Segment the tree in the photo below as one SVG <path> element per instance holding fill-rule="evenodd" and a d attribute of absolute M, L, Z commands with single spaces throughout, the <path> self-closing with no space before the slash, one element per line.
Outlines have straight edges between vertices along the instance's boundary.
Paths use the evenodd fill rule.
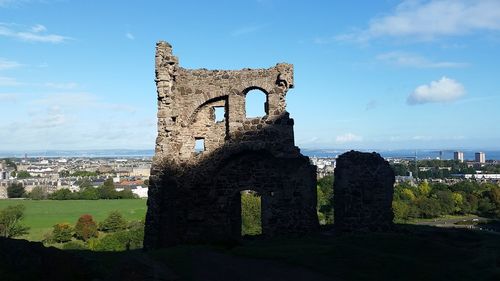
<path fill-rule="evenodd" d="M 453 198 L 453 194 L 451 191 L 447 190 L 448 191 L 440 191 L 436 193 L 436 197 L 440 207 L 441 213 L 442 214 L 452 214 L 454 211 L 455 207 L 455 203 Z"/>
<path fill-rule="evenodd" d="M 7 189 L 7 193 L 9 198 L 22 198 L 25 194 L 25 189 L 22 183 L 13 183 L 9 185 Z"/>
<path fill-rule="evenodd" d="M 454 211 L 455 213 L 459 213 L 463 211 L 464 198 L 463 198 L 462 194 L 461 194 L 457 192 L 453 192 L 452 195 L 452 197 L 454 205 Z"/>
<path fill-rule="evenodd" d="M 116 199 L 117 197 L 117 192 L 116 192 L 112 178 L 108 178 L 104 183 L 102 186 L 98 187 L 99 197 L 101 199 Z"/>
<path fill-rule="evenodd" d="M 53 200 L 68 200 L 75 199 L 75 195 L 69 189 L 65 188 L 64 188 L 56 191 L 51 194 L 50 194 L 49 198 Z"/>
<path fill-rule="evenodd" d="M 441 212 L 439 203 L 436 199 L 432 198 L 420 198 L 420 199 L 416 201 L 420 215 L 421 217 L 426 218 L 434 218 L 439 216 Z"/>
<path fill-rule="evenodd" d="M 99 199 L 99 193 L 97 189 L 93 187 L 87 187 L 85 188 L 79 192 L 78 193 L 78 199 L 87 200 L 95 200 Z"/>
<path fill-rule="evenodd" d="M 108 232 L 115 232 L 126 229 L 127 225 L 127 222 L 123 217 L 121 213 L 117 211 L 112 211 L 104 221 L 100 223 L 99 228 L 101 231 Z"/>
<path fill-rule="evenodd" d="M 75 226 L 75 234 L 76 238 L 85 241 L 93 237 L 97 237 L 98 235 L 97 226 L 92 216 L 88 214 L 83 214 L 85 215 L 80 216 Z"/>
<path fill-rule="evenodd" d="M 25 205 L 16 205 L 14 206 L 9 206 L 0 211 L 0 237 L 5 237 L 9 238 L 16 237 L 26 234 L 28 234 L 29 227 L 24 226 L 21 222 L 24 217 Z"/>
<path fill-rule="evenodd" d="M 29 194 L 28 192 L 28 198 L 35 200 L 42 200 L 47 199 L 48 195 L 46 191 L 45 191 L 43 187 L 38 186 L 34 188 L 33 189 Z"/>
<path fill-rule="evenodd" d="M 392 207 L 394 215 L 394 219 L 396 222 L 407 221 L 409 218 L 410 211 L 410 207 L 409 204 L 403 201 L 393 201 L 392 203 Z"/>
<path fill-rule="evenodd" d="M 8 158 L 4 158 L 6 159 L 2 159 L 7 167 L 13 168 L 16 172 L 17 170 L 17 166 L 14 161 Z"/>
<path fill-rule="evenodd" d="M 428 182 L 426 180 L 419 184 L 417 190 L 419 195 L 425 197 L 427 197 L 430 193 L 432 189 Z"/>
<path fill-rule="evenodd" d="M 484 217 L 492 216 L 495 210 L 495 206 L 488 197 L 484 197 L 480 199 L 478 203 L 478 211 L 481 216 L 486 216 Z"/>
<path fill-rule="evenodd" d="M 80 189 L 82 190 L 88 188 L 93 188 L 93 187 L 89 179 L 88 178 L 84 178 L 82 179 L 78 181 L 77 180 L 77 184 L 78 184 Z"/>
<path fill-rule="evenodd" d="M 32 177 L 30 173 L 26 171 L 19 171 L 17 174 L 17 179 L 23 179 L 30 178 Z"/>
<path fill-rule="evenodd" d="M 63 170 L 59 172 L 59 176 L 62 178 L 65 178 L 70 176 L 70 172 L 67 170 Z"/>
<path fill-rule="evenodd" d="M 399 163 L 394 163 L 396 164 L 391 164 L 392 169 L 393 169 L 396 176 L 406 176 L 409 174 L 409 170 L 407 164 Z"/>
<path fill-rule="evenodd" d="M 71 241 L 73 230 L 73 229 L 69 223 L 60 223 L 53 226 L 52 237 L 53 240 L 58 243 L 62 243 L 66 242 Z"/>
<path fill-rule="evenodd" d="M 408 201 L 413 201 L 417 198 L 412 190 L 408 188 L 404 188 L 401 193 L 401 199 Z"/>
<path fill-rule="evenodd" d="M 317 209 L 318 215 L 320 219 L 320 223 L 325 224 L 333 224 L 333 203 L 332 205 L 333 197 L 333 175 L 328 175 L 318 180 L 317 191 Z"/>
<path fill-rule="evenodd" d="M 477 196 L 473 194 L 466 194 L 465 197 L 462 208 L 463 213 L 468 214 L 472 214 L 477 213 L 478 205 L 479 200 Z"/>

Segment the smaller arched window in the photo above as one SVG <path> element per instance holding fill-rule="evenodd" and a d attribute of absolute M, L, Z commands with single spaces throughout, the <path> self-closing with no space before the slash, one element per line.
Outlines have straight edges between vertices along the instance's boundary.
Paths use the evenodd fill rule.
<path fill-rule="evenodd" d="M 196 137 L 195 140 L 195 145 L 194 150 L 196 154 L 197 154 L 201 153 L 205 151 L 205 139 L 201 137 Z"/>
<path fill-rule="evenodd" d="M 248 91 L 246 95 L 245 102 L 245 106 L 246 118 L 250 118 L 261 117 L 267 115 L 267 97 L 266 93 L 261 90 L 257 89 L 253 89 Z"/>

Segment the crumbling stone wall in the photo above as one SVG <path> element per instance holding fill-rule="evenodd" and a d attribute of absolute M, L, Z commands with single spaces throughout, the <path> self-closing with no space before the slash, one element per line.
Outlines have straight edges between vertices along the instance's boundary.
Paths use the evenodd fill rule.
<path fill-rule="evenodd" d="M 385 231 L 390 229 L 393 224 L 393 214 L 392 210 L 393 190 L 395 176 L 393 171 L 388 162 L 383 159 L 378 153 L 366 153 L 351 151 L 340 155 L 337 160 L 334 176 L 334 220 L 335 229 L 339 231 Z"/>
<path fill-rule="evenodd" d="M 239 239 L 241 234 L 241 213 L 240 192 L 244 190 L 255 190 L 262 198 L 262 235 L 270 236 L 279 234 L 308 232 L 319 227 L 316 212 L 316 169 L 294 144 L 293 121 L 286 110 L 285 96 L 288 90 L 293 87 L 293 66 L 289 64 L 280 64 L 268 69 L 218 70 L 197 69 L 191 70 L 180 67 L 177 59 L 172 53 L 172 46 L 165 42 L 158 42 L 156 49 L 156 79 L 158 98 L 158 134 L 154 159 L 151 172 L 144 244 L 146 248 L 156 248 L 186 242 L 205 242 Z M 256 88 L 266 95 L 265 116 L 254 118 L 246 118 L 245 107 L 246 94 Z M 224 121 L 215 121 L 215 107 L 224 107 Z M 195 152 L 195 141 L 203 138 L 205 146 L 202 152 Z"/>

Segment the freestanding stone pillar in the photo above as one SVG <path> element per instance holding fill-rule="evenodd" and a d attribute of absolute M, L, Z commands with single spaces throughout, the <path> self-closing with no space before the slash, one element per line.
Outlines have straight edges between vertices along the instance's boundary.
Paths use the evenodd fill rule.
<path fill-rule="evenodd" d="M 393 214 L 392 210 L 393 190 L 395 179 L 394 173 L 388 162 L 383 159 L 378 153 L 365 153 L 354 151 L 350 151 L 339 156 L 336 163 L 334 183 L 334 223 L 335 229 L 342 232 L 359 231 L 385 231 L 390 229 L 393 225 Z"/>

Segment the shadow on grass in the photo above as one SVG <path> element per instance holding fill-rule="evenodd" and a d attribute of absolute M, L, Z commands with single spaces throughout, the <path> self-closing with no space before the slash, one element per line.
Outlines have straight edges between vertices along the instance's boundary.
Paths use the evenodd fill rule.
<path fill-rule="evenodd" d="M 321 275 L 334 280 L 500 280 L 500 235 L 460 229 L 445 229 L 426 226 L 406 225 L 398 225 L 393 233 L 357 234 L 336 234 L 331 231 L 323 231 L 317 234 L 302 237 L 262 240 L 258 238 L 244 239 L 240 244 L 224 245 L 184 245 L 147 252 L 140 251 L 114 252 L 63 251 L 52 248 L 45 248 L 39 243 L 18 240 L 0 239 L 0 280 L 210 280 L 214 279 L 200 279 L 206 269 L 202 265 L 203 261 L 200 256 L 211 256 L 225 261 L 219 263 L 212 261 L 213 267 L 209 270 L 221 274 L 220 280 L 234 280 L 232 275 L 238 268 L 229 268 L 229 261 L 237 260 L 240 265 L 263 266 L 254 270 L 266 275 L 266 267 L 280 265 L 285 275 L 287 269 L 294 270 L 301 267 L 305 271 Z"/>

